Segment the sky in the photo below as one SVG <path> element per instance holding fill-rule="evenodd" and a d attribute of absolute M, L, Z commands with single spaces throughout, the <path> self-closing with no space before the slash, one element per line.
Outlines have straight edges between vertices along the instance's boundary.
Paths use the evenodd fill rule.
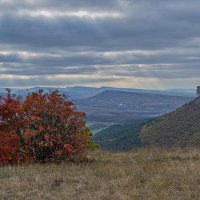
<path fill-rule="evenodd" d="M 200 0 L 194 0 L 83 0 L 0 0 L 0 87 L 28 87 L 41 86 L 66 87 L 78 85 L 99 87 L 102 86 L 125 87 L 153 89 L 181 88 L 185 89 L 196 88 L 200 83 L 200 27 L 199 23 L 200 19 Z"/>

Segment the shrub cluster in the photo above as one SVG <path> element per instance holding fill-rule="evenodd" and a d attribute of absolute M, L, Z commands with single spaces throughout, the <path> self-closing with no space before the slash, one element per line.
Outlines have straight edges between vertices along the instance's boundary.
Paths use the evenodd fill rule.
<path fill-rule="evenodd" d="M 66 96 L 60 94 L 56 91 L 45 93 L 42 91 L 31 93 L 23 100 L 20 96 L 12 95 L 9 89 L 7 93 L 6 97 L 0 97 L 0 164 L 13 164 L 21 162 L 57 162 L 70 159 L 75 155 L 81 155 L 86 153 L 89 148 L 95 148 L 96 146 L 92 140 L 92 136 L 89 130 L 86 128 L 84 119 L 86 114 L 82 112 L 78 112 L 75 106 L 72 102 L 66 100 Z"/>

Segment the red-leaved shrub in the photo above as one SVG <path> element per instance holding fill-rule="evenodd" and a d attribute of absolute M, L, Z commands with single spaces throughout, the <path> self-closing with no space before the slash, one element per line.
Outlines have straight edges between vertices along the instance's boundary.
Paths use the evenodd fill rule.
<path fill-rule="evenodd" d="M 0 163 L 6 164 L 11 163 L 15 163 L 23 160 L 24 156 L 22 152 L 20 152 L 20 151 L 22 147 L 20 140 L 20 136 L 19 131 L 22 126 L 23 112 L 23 110 L 21 106 L 21 98 L 11 95 L 10 90 L 7 90 L 7 94 L 6 98 L 0 97 Z"/>
<path fill-rule="evenodd" d="M 92 142 L 91 134 L 85 126 L 85 120 L 84 122 L 85 113 L 81 112 L 78 112 L 75 106 L 72 102 L 66 101 L 66 96 L 60 94 L 56 91 L 45 93 L 42 91 L 35 92 L 30 94 L 23 100 L 19 97 L 11 95 L 9 89 L 6 97 L 0 97 L 0 163 L 6 164 L 9 163 L 14 163 L 27 161 L 54 162 L 58 162 L 62 160 L 69 159 L 75 155 L 81 155 L 87 152 L 88 146 L 95 146 Z"/>

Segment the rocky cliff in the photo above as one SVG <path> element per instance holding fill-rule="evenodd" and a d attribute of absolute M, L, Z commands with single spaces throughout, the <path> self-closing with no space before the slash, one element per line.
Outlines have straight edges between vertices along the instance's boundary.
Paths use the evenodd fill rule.
<path fill-rule="evenodd" d="M 198 86 L 197 89 L 196 94 L 198 98 L 200 95 L 200 86 Z"/>

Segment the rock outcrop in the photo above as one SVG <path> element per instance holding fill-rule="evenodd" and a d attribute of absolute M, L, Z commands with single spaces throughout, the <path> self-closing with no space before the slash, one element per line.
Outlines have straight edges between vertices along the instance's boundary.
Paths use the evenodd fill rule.
<path fill-rule="evenodd" d="M 197 97 L 200 97 L 200 86 L 198 86 L 197 89 L 196 93 Z"/>

